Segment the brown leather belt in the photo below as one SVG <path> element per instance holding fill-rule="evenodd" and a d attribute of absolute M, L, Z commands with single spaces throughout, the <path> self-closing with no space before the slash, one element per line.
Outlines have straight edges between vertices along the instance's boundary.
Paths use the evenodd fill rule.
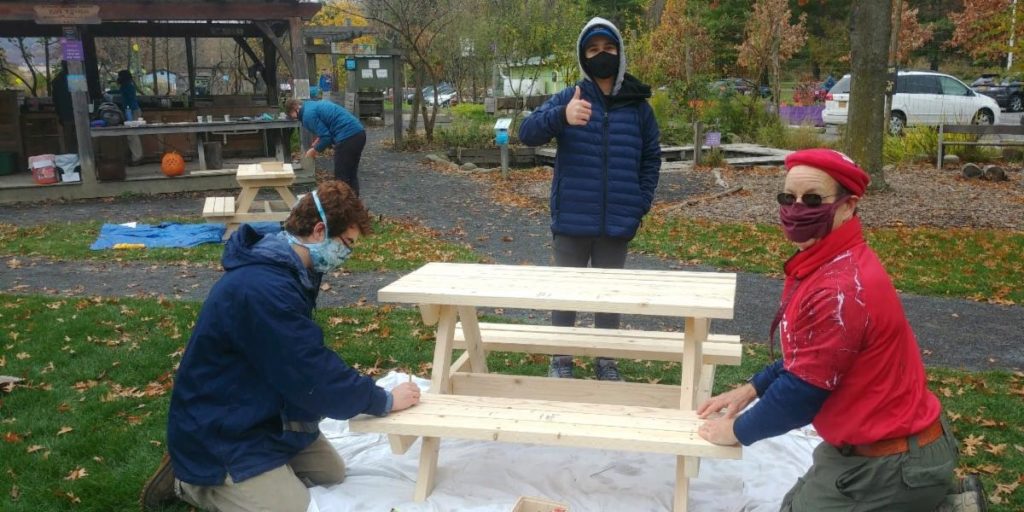
<path fill-rule="evenodd" d="M 881 457 L 903 453 L 909 451 L 909 438 L 914 436 L 902 437 L 882 440 L 871 444 L 848 446 L 843 452 L 848 454 L 866 457 Z M 918 447 L 923 447 L 941 438 L 943 433 L 943 428 L 940 420 L 937 419 L 935 422 L 916 434 Z"/>

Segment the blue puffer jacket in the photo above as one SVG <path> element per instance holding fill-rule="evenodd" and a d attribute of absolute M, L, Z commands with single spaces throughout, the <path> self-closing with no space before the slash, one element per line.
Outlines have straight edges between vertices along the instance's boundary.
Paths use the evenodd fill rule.
<path fill-rule="evenodd" d="M 229 240 L 222 260 L 227 273 L 214 285 L 199 314 L 175 380 L 168 420 L 167 443 L 176 477 L 190 484 L 208 486 L 223 484 L 228 473 L 236 483 L 285 464 L 319 436 L 318 423 L 322 417 L 346 419 L 362 413 L 384 415 L 390 410 L 391 396 L 368 377 L 360 375 L 324 344 L 323 333 L 312 318 L 317 291 L 314 278 L 280 234 L 261 236 L 245 224 Z"/>
<path fill-rule="evenodd" d="M 626 73 L 626 58 L 621 35 L 613 23 L 601 18 L 592 18 L 582 30 L 577 44 L 581 70 L 586 77 L 587 69 L 583 62 L 583 43 L 585 34 L 599 26 L 613 33 L 619 48 L 619 66 L 610 97 L 604 96 L 597 84 L 588 77 L 556 94 L 522 122 L 519 131 L 520 141 L 531 146 L 543 145 L 555 138 L 558 144 L 550 201 L 552 232 L 557 235 L 587 237 L 603 236 L 630 240 L 634 237 L 642 218 L 651 208 L 659 178 L 661 162 L 660 133 L 653 111 L 646 100 L 650 95 L 650 88 Z M 587 125 L 573 127 L 567 123 L 565 111 L 578 86 L 581 90 L 581 97 L 591 103 L 592 115 Z"/>
<path fill-rule="evenodd" d="M 322 152 L 328 147 L 338 143 L 365 130 L 360 121 L 343 107 L 327 100 L 319 101 L 306 101 L 300 109 L 298 117 L 305 128 L 319 137 L 319 143 L 314 147 L 318 152 Z"/>
<path fill-rule="evenodd" d="M 558 145 L 550 201 L 553 234 L 572 236 L 604 236 L 627 239 L 633 239 L 643 217 L 651 207 L 658 182 L 661 164 L 660 133 L 651 108 L 644 100 L 609 107 L 597 85 L 587 79 L 577 84 L 581 89 L 581 97 L 591 103 L 592 115 L 589 124 L 582 126 L 571 126 L 566 123 L 565 109 L 574 94 L 575 86 L 567 88 L 555 95 L 522 122 L 519 132 L 519 139 L 529 146 L 541 145 L 556 137 Z"/>

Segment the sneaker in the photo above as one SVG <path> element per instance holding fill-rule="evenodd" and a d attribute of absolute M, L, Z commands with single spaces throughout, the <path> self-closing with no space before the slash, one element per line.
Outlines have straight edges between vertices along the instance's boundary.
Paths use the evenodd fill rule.
<path fill-rule="evenodd" d="M 605 358 L 595 358 L 595 372 L 597 380 L 608 381 L 623 381 L 619 372 L 617 362 L 615 359 Z"/>
<path fill-rule="evenodd" d="M 564 355 L 556 355 L 551 358 L 549 367 L 548 376 L 554 378 L 573 378 L 573 363 L 572 356 Z"/>
<path fill-rule="evenodd" d="M 145 484 L 140 495 L 140 502 L 143 511 L 161 510 L 162 506 L 175 501 L 178 499 L 174 489 L 175 482 L 175 478 L 172 466 L 170 461 L 169 454 L 165 453 L 159 465 L 154 473 Z"/>
<path fill-rule="evenodd" d="M 957 485 L 958 494 L 948 494 L 944 502 L 937 508 L 935 512 L 987 512 L 987 498 L 985 494 L 984 488 L 977 474 L 972 474 L 960 479 Z"/>

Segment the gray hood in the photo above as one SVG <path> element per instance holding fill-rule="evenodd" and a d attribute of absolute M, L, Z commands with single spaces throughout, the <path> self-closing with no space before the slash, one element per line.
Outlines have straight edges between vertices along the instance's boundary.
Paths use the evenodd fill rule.
<path fill-rule="evenodd" d="M 619 69 L 611 93 L 612 97 L 619 93 L 626 71 L 626 61 L 625 48 L 622 36 L 618 29 L 612 22 L 600 17 L 594 17 L 584 26 L 579 35 L 577 41 L 577 58 L 581 73 L 585 79 L 593 81 L 584 68 L 583 63 L 583 47 L 582 49 L 583 36 L 592 28 L 599 25 L 603 26 L 613 32 L 618 40 L 619 50 Z"/>

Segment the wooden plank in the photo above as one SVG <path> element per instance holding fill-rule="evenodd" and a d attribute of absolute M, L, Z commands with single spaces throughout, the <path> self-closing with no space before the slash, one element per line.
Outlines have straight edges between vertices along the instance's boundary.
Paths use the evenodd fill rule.
<path fill-rule="evenodd" d="M 680 361 L 683 355 L 684 333 L 617 329 L 606 329 L 517 324 L 480 323 L 479 328 L 485 351 L 519 352 L 550 355 L 561 354 L 588 357 L 604 357 L 661 361 Z M 742 358 L 742 349 L 738 335 L 710 335 L 703 347 L 703 364 L 713 364 L 739 365 Z M 466 348 L 465 336 L 460 325 L 456 325 L 454 348 Z"/>
<path fill-rule="evenodd" d="M 676 467 L 675 490 L 673 500 L 673 512 L 688 512 L 688 507 L 689 478 L 686 474 L 686 461 L 687 457 L 681 456 L 677 456 Z"/>
<path fill-rule="evenodd" d="M 236 212 L 239 214 L 249 214 L 253 201 L 258 193 L 259 189 L 258 187 L 243 186 L 236 202 Z"/>
<path fill-rule="evenodd" d="M 681 367 L 681 382 L 680 409 L 685 410 L 693 410 L 699 405 L 697 401 L 702 365 L 702 346 L 708 335 L 709 320 L 705 318 L 697 318 L 687 317 L 685 321 L 685 338 L 693 341 L 684 343 L 683 357 Z"/>
<path fill-rule="evenodd" d="M 198 0 L 189 2 L 97 2 L 100 8 L 99 17 L 102 21 L 196 21 L 275 20 L 282 20 L 294 17 L 310 20 L 322 6 L 318 3 L 269 3 L 263 2 L 256 5 L 251 2 L 211 2 Z M 34 2 L 26 3 L 17 3 L 10 2 L 0 4 L 0 19 L 11 21 L 35 21 Z"/>
<path fill-rule="evenodd" d="M 440 437 L 424 437 L 421 449 L 420 461 L 416 487 L 414 493 L 414 501 L 419 502 L 425 501 L 434 488 L 440 442 Z"/>
<path fill-rule="evenodd" d="M 237 213 L 232 216 L 232 220 L 239 223 L 260 222 L 282 222 L 286 220 L 288 216 L 288 213 L 282 212 L 275 212 L 273 213 Z"/>
<path fill-rule="evenodd" d="M 250 132 L 254 130 L 266 130 L 288 128 L 295 128 L 299 126 L 297 121 L 269 121 L 249 122 L 233 121 L 229 122 L 217 121 L 210 123 L 199 123 L 190 121 L 172 124 L 148 124 L 140 126 L 130 127 L 119 126 L 113 127 L 101 127 L 91 128 L 83 132 L 93 137 L 104 137 L 134 135 L 147 135 L 203 133 L 218 133 L 231 134 L 235 132 Z"/>
<path fill-rule="evenodd" d="M 468 372 L 469 370 L 468 366 L 469 362 L 469 355 L 467 352 L 463 352 L 452 364 L 449 372 L 449 376 L 450 382 L 454 378 L 455 374 L 462 372 Z"/>
<path fill-rule="evenodd" d="M 450 382 L 453 394 L 469 396 L 485 396 L 505 398 L 520 398 L 566 402 L 591 403 L 613 405 L 625 405 L 677 409 L 680 402 L 680 386 L 674 385 L 586 380 L 580 379 L 554 379 L 542 377 L 496 374 L 462 373 L 452 373 Z"/>
<path fill-rule="evenodd" d="M 423 321 L 425 325 L 430 326 L 435 325 L 439 318 L 440 306 L 436 304 L 419 304 L 418 307 Z"/>
<path fill-rule="evenodd" d="M 298 202 L 296 197 L 287 186 L 276 186 L 275 189 L 284 202 L 286 208 L 291 209 Z"/>
<path fill-rule="evenodd" d="M 1018 125 L 947 125 L 942 126 L 943 133 L 958 133 L 988 135 L 1024 135 L 1024 126 Z"/>
<path fill-rule="evenodd" d="M 461 321 L 460 323 L 463 336 L 463 344 L 469 356 L 470 367 L 471 371 L 479 373 L 487 373 L 486 354 L 481 339 L 481 335 L 476 314 L 476 309 L 470 306 L 459 306 L 458 310 Z"/>
<path fill-rule="evenodd" d="M 206 197 L 205 200 L 202 215 L 205 217 L 212 216 L 216 216 L 216 205 L 217 197 Z"/>
<path fill-rule="evenodd" d="M 401 455 L 407 452 L 419 437 L 415 436 L 387 435 L 390 448 L 395 455 Z"/>
<path fill-rule="evenodd" d="M 439 313 L 439 320 L 436 335 L 436 344 L 432 367 L 431 387 L 429 392 L 441 394 L 450 393 L 448 372 L 451 366 L 454 329 L 457 319 L 457 312 L 454 306 L 441 306 Z"/>
<path fill-rule="evenodd" d="M 711 397 L 713 390 L 716 367 L 714 364 L 705 364 L 702 365 L 700 379 L 698 386 L 697 399 L 696 403 L 698 406 L 706 401 Z"/>
<path fill-rule="evenodd" d="M 702 422 L 693 411 L 570 403 L 549 401 L 425 394 L 417 406 L 381 418 L 362 416 L 350 420 L 350 429 L 355 432 L 379 432 L 396 434 L 542 444 L 732 459 L 741 458 L 740 446 L 717 446 L 697 436 L 696 429 Z"/>
<path fill-rule="evenodd" d="M 673 316 L 688 316 L 714 318 L 732 318 L 737 275 L 730 273 L 634 270 L 443 263 L 429 263 L 380 290 L 378 296 L 381 302 L 438 303 L 484 307 L 513 307 Z"/>
<path fill-rule="evenodd" d="M 263 207 L 264 213 L 274 213 L 273 210 L 271 206 L 271 201 L 267 200 L 266 200 L 264 201 L 263 202 Z"/>

